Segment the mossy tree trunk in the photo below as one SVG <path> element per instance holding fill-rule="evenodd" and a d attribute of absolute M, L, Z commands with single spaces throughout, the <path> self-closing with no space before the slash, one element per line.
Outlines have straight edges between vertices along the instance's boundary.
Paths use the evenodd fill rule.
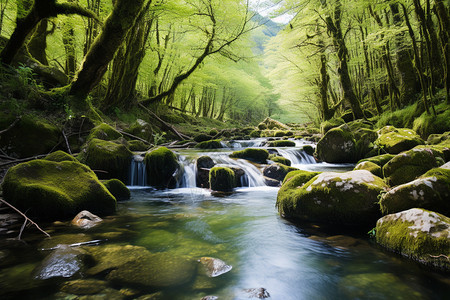
<path fill-rule="evenodd" d="M 44 65 L 48 65 L 47 54 L 46 56 L 47 40 L 47 36 L 52 32 L 47 30 L 48 26 L 48 19 L 44 19 L 39 22 L 30 40 L 27 45 L 27 48 L 30 55 Z"/>
<path fill-rule="evenodd" d="M 136 0 L 132 2 L 128 0 L 116 0 L 113 10 L 105 22 L 102 31 L 94 42 L 84 59 L 81 69 L 72 83 L 69 91 L 69 95 L 74 96 L 72 104 L 81 108 L 85 107 L 85 100 L 91 90 L 100 82 L 115 54 L 125 39 L 127 34 L 134 24 L 147 0 Z"/>
<path fill-rule="evenodd" d="M 439 24 L 439 33 L 444 63 L 443 65 L 444 69 L 444 76 L 443 80 L 446 92 L 446 103 L 450 104 L 450 46 L 450 20 L 448 8 L 444 4 L 444 0 L 435 0 L 435 8 L 436 14 L 438 18 Z"/>

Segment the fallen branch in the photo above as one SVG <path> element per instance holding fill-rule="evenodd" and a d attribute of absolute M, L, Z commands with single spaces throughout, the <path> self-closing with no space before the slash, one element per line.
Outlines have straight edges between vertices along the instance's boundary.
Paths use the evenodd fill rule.
<path fill-rule="evenodd" d="M 164 121 L 160 118 L 154 113 L 146 107 L 141 103 L 137 104 L 146 111 L 154 118 L 163 125 L 163 127 L 175 134 L 178 137 L 182 140 L 190 139 L 192 138 L 188 136 L 178 132 L 174 127 Z"/>
<path fill-rule="evenodd" d="M 5 204 L 11 208 L 24 217 L 26 221 L 22 227 L 21 231 L 18 237 L 20 239 L 22 231 L 25 226 L 26 222 L 30 222 L 32 224 L 40 231 L 46 235 L 46 236 L 51 237 L 49 234 L 39 227 L 39 225 L 34 222 L 18 209 L 13 206 L 6 201 L 1 198 L 0 197 L 0 202 L 4 203 Z"/>
<path fill-rule="evenodd" d="M 152 145 L 151 143 L 141 138 L 128 133 L 121 130 L 118 130 L 118 132 L 122 134 L 137 140 L 139 140 L 143 142 L 148 145 Z"/>
<path fill-rule="evenodd" d="M 8 131 L 14 127 L 21 119 L 20 117 L 16 119 L 9 127 L 5 129 L 0 131 L 0 135 Z"/>
<path fill-rule="evenodd" d="M 437 258 L 435 259 L 440 258 L 441 258 L 441 257 L 446 259 L 449 260 L 450 260 L 450 258 L 447 256 L 443 254 L 436 256 L 432 255 L 428 255 L 432 258 Z"/>
<path fill-rule="evenodd" d="M 0 164 L 0 167 L 3 167 L 12 164 L 24 162 L 31 161 L 31 160 L 43 158 L 47 156 L 47 154 L 43 154 L 45 155 L 39 155 L 27 158 L 20 159 L 16 159 L 5 163 Z"/>
<path fill-rule="evenodd" d="M 70 155 L 72 155 L 72 150 L 71 152 L 70 146 L 66 135 L 63 129 L 62 131 L 61 131 L 66 144 L 66 146 Z"/>

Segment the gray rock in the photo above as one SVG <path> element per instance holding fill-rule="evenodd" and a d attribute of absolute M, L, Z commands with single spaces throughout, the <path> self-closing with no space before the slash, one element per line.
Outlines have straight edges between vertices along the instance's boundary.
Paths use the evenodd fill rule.
<path fill-rule="evenodd" d="M 88 229 L 93 227 L 97 225 L 104 220 L 101 219 L 101 218 L 96 215 L 93 214 L 86 210 L 84 210 L 77 214 L 73 220 L 72 219 L 71 224 L 84 229 Z"/>
<path fill-rule="evenodd" d="M 35 278 L 44 280 L 55 277 L 60 277 L 69 278 L 80 272 L 84 265 L 83 260 L 85 253 L 81 250 L 72 248 L 66 245 L 60 245 L 59 247 L 46 257 L 38 268 L 36 272 Z"/>
<path fill-rule="evenodd" d="M 228 265 L 223 261 L 219 259 L 210 257 L 203 257 L 198 261 L 204 266 L 206 273 L 208 277 L 215 277 L 219 276 L 228 272 L 232 269 L 232 266 Z"/>

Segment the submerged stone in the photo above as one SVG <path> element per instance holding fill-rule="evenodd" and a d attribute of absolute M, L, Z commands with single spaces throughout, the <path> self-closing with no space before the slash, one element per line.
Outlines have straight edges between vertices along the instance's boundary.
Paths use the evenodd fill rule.
<path fill-rule="evenodd" d="M 68 281 L 62 284 L 61 291 L 66 293 L 78 295 L 90 295 L 97 294 L 101 292 L 106 289 L 108 285 L 106 281 L 95 279 L 80 279 L 78 280 Z"/>
<path fill-rule="evenodd" d="M 232 269 L 232 266 L 228 265 L 223 261 L 219 259 L 210 257 L 202 257 L 199 261 L 204 267 L 207 276 L 210 277 L 215 277 L 219 276 L 228 272 Z"/>
<path fill-rule="evenodd" d="M 450 218 L 440 214 L 422 209 L 414 208 L 394 214 L 387 215 L 378 220 L 376 227 L 376 242 L 384 247 L 424 264 L 444 270 L 450 270 L 450 262 L 448 258 L 450 255 Z"/>
<path fill-rule="evenodd" d="M 244 289 L 243 291 L 247 298 L 252 298 L 263 299 L 270 298 L 270 295 L 268 291 L 264 288 L 252 288 L 248 289 Z"/>
<path fill-rule="evenodd" d="M 84 265 L 83 260 L 85 254 L 82 250 L 78 249 L 72 248 L 66 245 L 61 245 L 45 258 L 42 262 L 40 267 L 36 271 L 35 278 L 43 280 L 55 277 L 60 277 L 67 278 L 71 277 L 80 272 Z"/>

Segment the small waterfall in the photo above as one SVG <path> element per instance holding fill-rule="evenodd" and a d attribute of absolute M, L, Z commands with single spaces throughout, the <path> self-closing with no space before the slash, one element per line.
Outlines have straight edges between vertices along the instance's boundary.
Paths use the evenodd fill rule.
<path fill-rule="evenodd" d="M 281 149 L 277 148 L 278 153 L 287 159 L 291 160 L 292 165 L 305 164 L 315 164 L 316 162 L 313 156 L 309 155 L 301 149 L 294 149 L 296 148 L 290 149 Z"/>
<path fill-rule="evenodd" d="M 177 188 L 196 188 L 196 175 L 197 171 L 196 164 L 195 160 L 190 160 L 183 156 L 179 156 L 179 163 L 181 167 L 181 174 L 182 174 L 180 179 L 177 183 Z"/>
<path fill-rule="evenodd" d="M 266 185 L 261 170 L 247 160 L 240 159 L 236 160 L 229 157 L 228 154 L 220 154 L 222 155 L 212 157 L 215 162 L 220 165 L 237 167 L 242 169 L 245 171 L 245 175 L 241 179 L 241 183 L 243 187 L 251 187 L 264 186 Z"/>
<path fill-rule="evenodd" d="M 144 163 L 144 159 L 142 156 L 138 155 L 134 155 L 130 165 L 128 179 L 129 177 L 129 183 L 128 181 L 129 186 L 146 186 L 147 184 L 147 179 L 146 168 Z"/>
<path fill-rule="evenodd" d="M 252 140 L 234 140 L 225 142 L 221 142 L 225 149 L 226 148 L 247 148 L 262 147 L 265 141 L 264 139 L 256 139 Z"/>

